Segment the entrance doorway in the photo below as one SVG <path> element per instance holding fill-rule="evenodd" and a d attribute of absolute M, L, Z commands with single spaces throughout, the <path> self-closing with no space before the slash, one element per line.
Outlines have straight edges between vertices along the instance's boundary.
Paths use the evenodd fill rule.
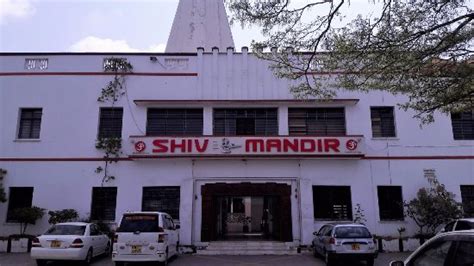
<path fill-rule="evenodd" d="M 240 183 L 242 184 L 209 184 L 202 186 L 202 220 L 201 241 L 228 240 L 263 240 L 292 241 L 291 206 L 291 188 L 289 185 L 272 183 L 260 184 Z"/>
<path fill-rule="evenodd" d="M 279 239 L 279 212 L 277 206 L 278 198 L 274 196 L 223 196 L 216 197 L 217 203 L 217 237 L 221 240 L 270 240 Z"/>

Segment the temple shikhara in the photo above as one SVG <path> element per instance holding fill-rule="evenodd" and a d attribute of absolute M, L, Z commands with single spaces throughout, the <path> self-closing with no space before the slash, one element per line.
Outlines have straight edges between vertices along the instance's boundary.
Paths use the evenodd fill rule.
<path fill-rule="evenodd" d="M 404 96 L 381 91 L 362 93 L 341 90 L 332 100 L 296 99 L 290 92 L 291 81 L 276 77 L 269 68 L 270 62 L 258 58 L 246 47 L 235 47 L 224 3 L 218 0 L 180 0 L 165 53 L 0 53 L 0 166 L 7 202 L 0 205 L 0 236 L 18 233 L 18 225 L 11 215 L 16 208 L 36 206 L 50 210 L 75 209 L 84 217 L 116 227 L 123 213 L 130 211 L 165 211 L 180 224 L 179 243 L 183 248 L 197 248 L 198 252 L 223 252 L 218 247 L 219 240 L 272 243 L 276 253 L 292 253 L 311 244 L 313 232 L 329 221 L 353 221 L 361 212 L 371 232 L 379 236 L 398 236 L 397 228 L 406 227 L 405 236 L 413 236 L 418 229 L 413 221 L 405 216 L 402 203 L 415 197 L 418 190 L 429 185 L 426 177 L 434 176 L 463 203 L 464 211 L 474 217 L 474 136 L 472 132 L 472 114 L 436 114 L 434 123 L 422 127 L 412 111 L 399 109 L 398 104 L 407 101 Z M 41 234 L 49 225 L 47 215 L 28 228 L 28 234 Z M 114 92 L 103 90 L 116 76 L 123 86 Z"/>

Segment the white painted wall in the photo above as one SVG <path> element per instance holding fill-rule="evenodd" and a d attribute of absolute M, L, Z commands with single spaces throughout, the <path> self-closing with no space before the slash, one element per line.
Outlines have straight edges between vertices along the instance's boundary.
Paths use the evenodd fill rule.
<path fill-rule="evenodd" d="M 460 199 L 460 185 L 474 185 L 474 164 L 472 159 L 430 160 L 379 160 L 299 159 L 277 160 L 273 159 L 221 160 L 161 159 L 120 162 L 112 166 L 111 171 L 118 179 L 106 185 L 118 187 L 116 220 L 124 211 L 141 209 L 142 186 L 181 185 L 181 244 L 199 243 L 200 239 L 201 208 L 200 186 L 208 182 L 279 182 L 292 184 L 293 237 L 303 244 L 309 244 L 314 230 L 318 229 L 323 222 L 313 220 L 312 185 L 351 185 L 352 204 L 360 203 L 365 210 L 369 228 L 378 235 L 397 235 L 396 229 L 401 226 L 407 227 L 407 234 L 413 234 L 416 229 L 411 221 L 393 222 L 379 222 L 376 185 L 402 185 L 404 201 L 411 199 L 419 188 L 428 184 L 423 176 L 423 169 L 435 169 L 439 180 Z M 0 158 L 95 158 L 103 156 L 93 147 L 97 132 L 99 108 L 106 105 L 96 101 L 102 87 L 110 80 L 110 76 L 3 76 L 0 82 Z M 129 76 L 127 80 L 128 97 L 123 97 L 116 105 L 124 107 L 123 134 L 125 154 L 130 152 L 129 135 L 143 135 L 146 127 L 146 106 L 134 105 L 134 100 L 256 100 L 247 107 L 275 106 L 279 108 L 280 134 L 285 135 L 288 131 L 286 118 L 288 105 L 267 100 L 292 99 L 287 81 L 276 79 L 268 68 L 268 64 L 247 53 L 206 53 L 194 56 L 156 55 L 157 62 L 150 61 L 150 55 L 115 55 L 128 58 L 137 73 L 197 73 L 199 76 Z M 388 139 L 372 139 L 369 106 L 393 106 L 407 99 L 382 92 L 361 93 L 341 91 L 337 98 L 360 100 L 357 104 L 346 106 L 347 135 L 365 135 L 367 156 L 474 156 L 474 141 L 457 141 L 453 139 L 451 121 L 448 115 L 436 114 L 436 122 L 420 128 L 420 121 L 413 119 L 413 112 L 395 109 L 397 137 Z M 33 204 L 52 210 L 75 207 L 85 217 L 90 211 L 92 186 L 100 186 L 100 176 L 93 172 L 100 162 L 94 161 L 67 161 L 41 162 L 0 160 L 0 167 L 9 171 L 4 181 L 7 188 L 13 186 L 34 186 Z M 102 72 L 103 55 L 20 55 L 0 55 L 0 73 L 24 72 L 24 58 L 49 58 L 49 69 L 45 72 Z M 43 107 L 43 116 L 40 141 L 16 141 L 19 107 Z M 19 225 L 5 223 L 8 204 L 0 204 L 0 235 L 17 233 Z M 212 104 L 196 102 L 192 105 L 205 107 L 204 134 L 212 134 Z M 28 233 L 41 233 L 48 226 L 46 217 L 29 229 Z M 186 59 L 185 67 L 173 65 L 166 59 Z M 242 107 L 237 103 L 226 103 L 222 107 Z M 175 107 L 186 107 L 190 104 L 182 104 Z"/>

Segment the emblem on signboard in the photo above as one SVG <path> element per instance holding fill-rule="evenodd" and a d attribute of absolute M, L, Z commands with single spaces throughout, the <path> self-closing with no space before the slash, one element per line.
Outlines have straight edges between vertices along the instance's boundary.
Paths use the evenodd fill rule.
<path fill-rule="evenodd" d="M 146 149 L 146 145 L 143 141 L 139 141 L 135 143 L 135 150 L 138 152 L 142 152 Z"/>
<path fill-rule="evenodd" d="M 223 138 L 220 145 L 220 150 L 221 148 L 222 153 L 231 153 L 233 149 L 239 148 L 242 146 L 229 142 L 231 141 L 227 138 Z"/>
<path fill-rule="evenodd" d="M 358 143 L 356 140 L 351 139 L 346 142 L 346 147 L 347 149 L 352 151 L 357 149 Z"/>

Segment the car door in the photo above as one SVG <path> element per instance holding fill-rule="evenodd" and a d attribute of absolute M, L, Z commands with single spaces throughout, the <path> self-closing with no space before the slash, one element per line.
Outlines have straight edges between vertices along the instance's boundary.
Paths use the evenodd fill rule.
<path fill-rule="evenodd" d="M 321 243 L 320 239 L 325 233 L 328 227 L 329 226 L 324 226 L 320 228 L 320 229 L 315 236 L 313 240 L 314 248 L 315 248 L 317 252 L 322 253 Z"/>
<path fill-rule="evenodd" d="M 442 239 L 432 243 L 421 250 L 408 262 L 407 266 L 449 266 L 453 265 L 451 262 L 452 258 L 453 250 L 455 242 L 447 240 Z"/>
<path fill-rule="evenodd" d="M 327 226 L 324 228 L 324 232 L 323 230 L 320 235 L 318 235 L 319 248 L 319 252 L 322 254 L 324 254 L 325 247 L 325 243 L 326 243 L 328 238 L 329 238 L 331 234 L 332 228 L 331 226 Z"/>
<path fill-rule="evenodd" d="M 457 247 L 454 257 L 454 264 L 452 265 L 459 266 L 469 266 L 474 265 L 474 241 L 459 241 Z"/>
<path fill-rule="evenodd" d="M 94 256 L 96 256 L 103 253 L 103 249 L 104 249 L 101 245 L 100 236 L 100 232 L 97 226 L 98 225 L 92 224 L 90 226 L 90 232 L 91 244 L 93 248 L 93 252 Z"/>

